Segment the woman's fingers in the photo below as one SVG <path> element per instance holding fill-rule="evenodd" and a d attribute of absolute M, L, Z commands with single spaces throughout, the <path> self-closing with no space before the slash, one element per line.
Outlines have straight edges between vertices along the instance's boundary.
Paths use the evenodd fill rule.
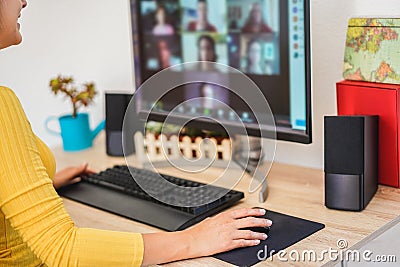
<path fill-rule="evenodd" d="M 233 239 L 235 240 L 239 239 L 252 240 L 266 240 L 268 236 L 264 233 L 260 233 L 249 230 L 240 230 L 236 231 L 234 236 Z"/>
<path fill-rule="evenodd" d="M 236 226 L 238 229 L 252 227 L 268 227 L 272 225 L 272 221 L 268 220 L 269 219 L 251 217 L 247 217 L 245 218 L 237 219 L 235 222 Z"/>
<path fill-rule="evenodd" d="M 88 163 L 84 163 L 84 164 L 78 167 L 77 168 L 77 176 L 80 175 L 85 175 L 83 174 L 87 175 L 94 174 L 96 173 L 96 171 L 92 169 L 89 166 L 88 168 Z"/>
<path fill-rule="evenodd" d="M 77 183 L 81 181 L 81 179 L 82 178 L 79 177 L 75 178 L 71 180 L 70 179 L 70 184 L 72 184 Z"/>
<path fill-rule="evenodd" d="M 266 211 L 265 209 L 253 208 L 245 208 L 236 210 L 230 212 L 230 214 L 233 219 L 238 219 L 253 216 L 258 217 L 256 216 L 261 216 L 265 215 Z"/>
<path fill-rule="evenodd" d="M 193 247 L 194 255 L 199 256 L 206 256 L 242 247 L 254 246 L 260 244 L 260 241 L 267 239 L 267 235 L 263 232 L 259 233 L 254 231 L 253 227 L 267 227 L 271 225 L 271 221 L 262 217 L 267 212 L 263 209 L 259 209 L 245 208 L 243 209 L 223 212 L 211 218 L 205 220 L 198 224 L 193 226 L 189 229 L 185 230 L 191 240 L 194 240 Z"/>
<path fill-rule="evenodd" d="M 88 167 L 88 163 L 84 163 L 84 164 L 77 166 L 73 167 L 69 167 L 64 170 L 69 178 L 71 179 L 81 175 L 82 174 L 83 174 Z"/>
<path fill-rule="evenodd" d="M 85 174 L 93 174 L 98 173 L 96 171 L 90 168 L 86 168 L 85 170 Z"/>
<path fill-rule="evenodd" d="M 237 239 L 232 241 L 233 246 L 232 249 L 237 248 L 241 248 L 246 247 L 259 245 L 261 241 L 259 240 L 251 240 L 241 239 Z"/>

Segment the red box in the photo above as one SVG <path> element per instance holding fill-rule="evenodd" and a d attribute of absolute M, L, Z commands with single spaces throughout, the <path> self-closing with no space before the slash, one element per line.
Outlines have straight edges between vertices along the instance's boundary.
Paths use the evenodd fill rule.
<path fill-rule="evenodd" d="M 399 151 L 399 130 L 400 94 L 399 96 L 400 85 L 384 84 L 380 83 L 345 81 L 337 83 L 337 99 L 338 115 L 379 115 L 379 156 L 378 161 L 379 183 L 382 184 L 399 188 L 400 184 L 399 168 L 400 162 Z"/>

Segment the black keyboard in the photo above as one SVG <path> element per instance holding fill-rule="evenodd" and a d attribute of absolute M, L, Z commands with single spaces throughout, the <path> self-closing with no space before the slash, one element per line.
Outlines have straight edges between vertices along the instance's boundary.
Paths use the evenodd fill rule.
<path fill-rule="evenodd" d="M 182 230 L 233 205 L 244 197 L 244 193 L 215 186 L 201 187 L 205 184 L 172 176 L 161 174 L 147 170 L 119 165 L 112 167 L 99 173 L 87 176 L 82 178 L 82 182 L 60 189 L 59 194 L 63 196 L 97 208 L 101 209 L 169 231 Z M 140 178 L 140 184 L 144 183 L 146 190 L 152 189 L 151 194 L 157 194 L 157 199 L 153 198 L 142 189 L 131 176 Z M 160 182 L 160 175 L 169 182 L 179 186 L 177 187 L 166 187 Z M 187 187 L 200 187 L 195 194 L 188 193 Z M 189 207 L 184 203 L 195 203 Z M 178 205 L 165 204 L 167 203 L 177 203 Z"/>

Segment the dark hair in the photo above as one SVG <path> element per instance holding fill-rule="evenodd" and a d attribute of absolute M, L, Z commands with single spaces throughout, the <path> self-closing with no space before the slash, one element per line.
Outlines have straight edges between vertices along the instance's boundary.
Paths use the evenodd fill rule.
<path fill-rule="evenodd" d="M 166 14 L 167 12 L 167 10 L 165 6 L 161 4 L 157 5 L 157 7 L 155 12 L 157 13 L 159 10 L 163 10 Z"/>
<path fill-rule="evenodd" d="M 205 0 L 198 0 L 198 5 L 199 3 L 203 3 L 207 4 L 207 1 Z"/>
<path fill-rule="evenodd" d="M 249 28 L 253 26 L 254 26 L 253 19 L 253 13 L 255 10 L 255 5 L 260 5 L 260 3 L 258 2 L 254 2 L 251 9 L 249 14 L 243 27 L 245 29 Z M 260 16 L 262 16 L 260 24 L 262 25 L 266 25 L 266 23 L 263 14 Z"/>
<path fill-rule="evenodd" d="M 199 51 L 198 54 L 198 58 L 199 62 L 201 60 L 200 55 L 200 43 L 202 40 L 206 40 L 207 42 L 211 44 L 214 55 L 213 62 L 216 62 L 218 57 L 217 58 L 216 49 L 216 45 L 215 41 L 211 36 L 207 35 L 202 35 L 198 38 L 197 45 Z"/>

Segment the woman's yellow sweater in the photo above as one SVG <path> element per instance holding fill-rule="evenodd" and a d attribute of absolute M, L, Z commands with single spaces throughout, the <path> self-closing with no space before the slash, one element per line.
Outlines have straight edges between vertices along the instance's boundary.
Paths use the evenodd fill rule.
<path fill-rule="evenodd" d="M 26 116 L 18 99 L 10 89 L 0 86 L 0 266 L 97 266 L 141 266 L 144 250 L 143 240 L 141 234 L 77 228 L 64 208 L 62 201 L 53 187 L 51 178 L 55 173 L 55 160 L 49 148 L 34 135 Z"/>

